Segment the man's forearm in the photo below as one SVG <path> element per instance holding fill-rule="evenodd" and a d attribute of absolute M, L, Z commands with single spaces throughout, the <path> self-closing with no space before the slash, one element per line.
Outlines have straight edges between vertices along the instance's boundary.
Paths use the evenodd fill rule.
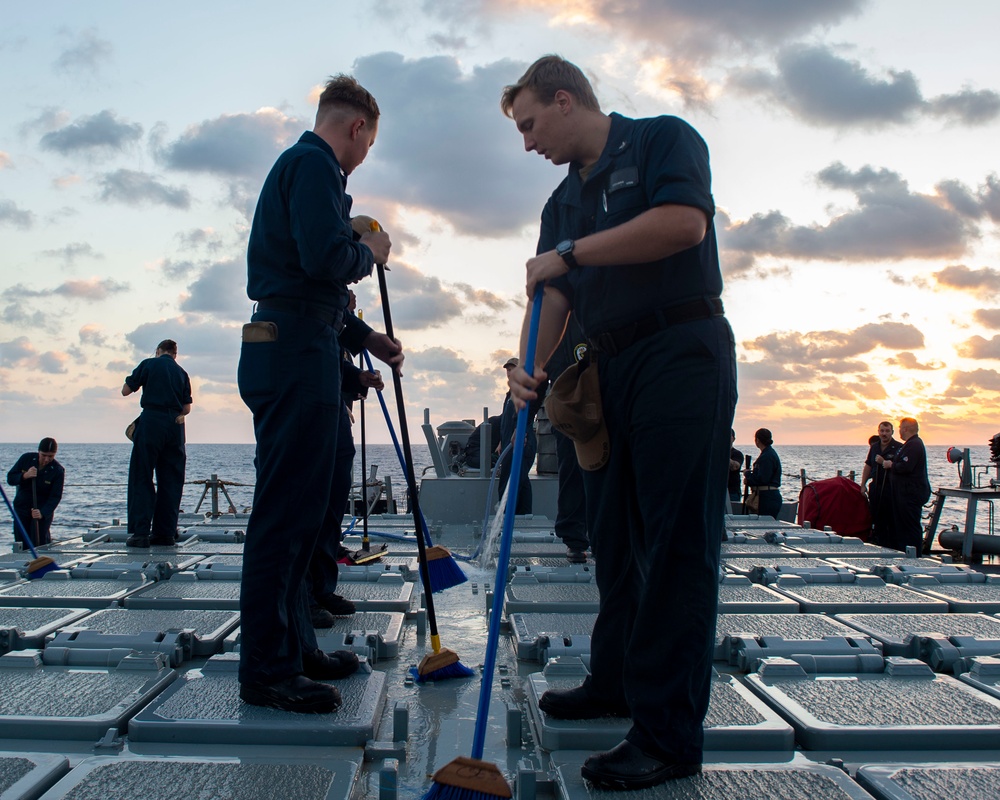
<path fill-rule="evenodd" d="M 577 241 L 573 252 L 578 263 L 585 266 L 610 266 L 647 263 L 660 260 L 699 244 L 707 233 L 708 223 L 704 212 L 692 206 L 676 205 L 663 205 L 652 208 L 623 224 L 583 237 Z"/>

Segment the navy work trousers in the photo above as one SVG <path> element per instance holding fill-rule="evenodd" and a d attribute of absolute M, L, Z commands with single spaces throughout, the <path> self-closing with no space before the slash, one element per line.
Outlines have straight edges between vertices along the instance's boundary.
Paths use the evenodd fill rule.
<path fill-rule="evenodd" d="M 243 342 L 238 371 L 240 395 L 252 412 L 257 446 L 257 480 L 244 550 L 240 605 L 241 616 L 240 683 L 270 683 L 303 673 L 302 655 L 318 648 L 309 613 L 309 565 L 327 517 L 342 405 L 339 343 L 333 328 L 319 320 L 273 310 L 256 312 L 253 322 L 273 322 L 277 329 L 276 341 Z"/>
<path fill-rule="evenodd" d="M 780 511 L 782 504 L 782 498 L 779 490 L 763 490 L 758 492 L 758 516 L 765 516 L 772 517 L 776 519 Z"/>
<path fill-rule="evenodd" d="M 610 704 L 628 705 L 633 725 L 625 738 L 648 754 L 666 760 L 701 763 L 703 745 L 702 725 L 709 701 L 718 596 L 719 568 L 736 382 L 733 334 L 723 317 L 672 326 L 639 341 L 613 357 L 598 356 L 602 402 L 610 440 L 610 462 L 598 471 L 584 471 L 591 540 L 601 604 L 593 632 L 589 689 Z"/>
<path fill-rule="evenodd" d="M 52 517 L 43 517 L 37 520 L 31 516 L 31 508 L 21 508 L 14 504 L 14 510 L 30 537 L 33 546 L 37 547 L 51 543 L 51 535 L 50 530 Z M 13 527 L 14 541 L 27 548 L 19 524 L 14 520 Z"/>
<path fill-rule="evenodd" d="M 337 557 L 342 539 L 342 522 L 349 499 L 352 479 L 352 467 L 356 451 L 353 440 L 350 418 L 346 406 L 341 406 L 335 459 L 331 475 L 330 499 L 322 528 L 322 533 L 310 562 L 309 570 L 311 590 L 311 599 L 314 603 L 322 597 L 336 593 L 339 574 Z"/>
<path fill-rule="evenodd" d="M 175 540 L 177 533 L 177 523 L 184 484 L 186 460 L 185 437 L 185 425 L 176 423 L 177 411 L 143 409 L 135 429 L 128 476 L 127 511 L 127 525 L 129 533 L 144 536 L 150 535 L 159 540 Z M 155 489 L 153 482 L 154 472 L 156 477 Z"/>
<path fill-rule="evenodd" d="M 557 516 L 554 525 L 555 532 L 567 547 L 574 550 L 586 550 L 589 545 L 587 529 L 585 491 L 583 479 L 572 440 L 554 428 L 552 432 L 556 442 L 558 478 Z"/>
<path fill-rule="evenodd" d="M 529 475 L 531 465 L 535 458 L 537 447 L 537 442 L 534 430 L 529 427 L 526 433 L 526 440 L 522 460 L 519 471 L 519 480 L 518 493 L 515 513 L 519 515 L 527 515 L 532 513 L 533 499 Z M 513 446 L 510 451 L 502 460 L 498 476 L 498 501 L 502 499 L 512 472 L 511 462 L 513 457 Z M 509 439 L 501 439 L 501 451 L 510 443 Z"/>

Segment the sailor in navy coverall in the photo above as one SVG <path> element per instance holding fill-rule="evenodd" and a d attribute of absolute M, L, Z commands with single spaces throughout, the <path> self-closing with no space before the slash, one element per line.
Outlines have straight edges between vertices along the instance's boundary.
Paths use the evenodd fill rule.
<path fill-rule="evenodd" d="M 176 363 L 177 343 L 168 339 L 158 344 L 154 358 L 144 359 L 125 380 L 121 393 L 126 397 L 142 388 L 140 403 L 142 410 L 134 432 L 128 479 L 127 520 L 129 535 L 128 546 L 173 545 L 177 535 L 177 524 L 185 474 L 186 459 L 184 418 L 191 411 L 192 397 L 189 375 Z M 157 478 L 155 488 L 152 479 L 154 472 Z"/>
<path fill-rule="evenodd" d="M 64 487 L 65 469 L 55 458 L 57 443 L 50 436 L 41 440 L 37 451 L 22 454 L 7 475 L 7 484 L 18 487 L 12 504 L 15 512 L 27 531 L 34 546 L 48 545 L 51 541 L 50 527 L 54 516 L 54 511 L 61 499 Z M 20 528 L 15 519 L 13 530 L 15 541 L 26 547 Z M 37 510 L 37 517 L 32 510 Z"/>
<path fill-rule="evenodd" d="M 357 353 L 363 347 L 398 368 L 402 361 L 401 347 L 345 311 L 348 301 L 348 285 L 370 275 L 375 262 L 388 259 L 390 240 L 384 232 L 368 232 L 356 241 L 350 222 L 352 200 L 346 193 L 347 176 L 363 162 L 376 136 L 379 114 L 374 98 L 350 76 L 331 78 L 320 98 L 315 127 L 278 158 L 261 189 L 248 244 L 248 296 L 258 304 L 245 330 L 237 377 L 241 396 L 252 412 L 257 446 L 257 479 L 244 552 L 241 595 L 240 697 L 247 702 L 300 712 L 329 713 L 341 705 L 338 690 L 319 681 L 343 677 L 358 667 L 351 653 L 325 654 L 318 649 L 310 619 L 307 587 L 310 559 L 324 531 L 336 469 L 343 402 L 341 396 L 341 346 Z"/>
<path fill-rule="evenodd" d="M 559 342 L 571 309 L 578 317 L 599 370 L 600 398 L 610 443 L 608 461 L 584 474 L 590 531 L 601 603 L 592 638 L 591 673 L 579 688 L 546 691 L 538 706 L 550 716 L 577 719 L 612 714 L 631 717 L 632 723 L 623 743 L 586 759 L 581 774 L 590 781 L 616 788 L 639 789 L 700 771 L 703 743 L 702 723 L 708 706 L 714 645 L 721 538 L 736 384 L 733 334 L 721 311 L 722 278 L 717 254 L 707 146 L 695 130 L 675 117 L 636 119 L 603 114 L 583 72 L 556 55 L 539 59 L 517 83 L 504 89 L 500 106 L 514 120 L 528 149 L 570 169 L 544 208 L 536 257 L 527 262 L 527 295 L 533 298 L 536 284 L 546 280 L 535 362 L 545 364 Z M 545 373 L 537 369 L 532 378 L 520 367 L 511 372 L 510 385 L 519 407 L 532 400 Z M 530 302 L 522 329 L 522 362 L 530 319 Z"/>

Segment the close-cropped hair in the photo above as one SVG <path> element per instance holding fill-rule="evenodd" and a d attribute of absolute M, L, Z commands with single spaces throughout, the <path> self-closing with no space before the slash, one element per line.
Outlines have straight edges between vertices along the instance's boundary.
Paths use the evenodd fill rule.
<path fill-rule="evenodd" d="M 323 118 L 331 109 L 346 107 L 363 115 L 369 123 L 377 123 L 380 117 L 380 110 L 374 97 L 351 76 L 343 74 L 339 74 L 330 78 L 327 82 L 318 102 L 317 119 Z"/>
<path fill-rule="evenodd" d="M 900 423 L 901 428 L 905 424 L 916 427 L 918 426 L 917 420 L 911 417 L 901 418 Z"/>
<path fill-rule="evenodd" d="M 173 340 L 169 339 L 165 339 L 158 344 L 156 349 L 173 355 L 177 355 L 177 343 Z"/>
<path fill-rule="evenodd" d="M 579 67 L 557 55 L 546 55 L 535 61 L 516 83 L 504 87 L 501 97 L 500 106 L 505 116 L 512 117 L 512 107 L 516 98 L 523 89 L 530 89 L 543 105 L 552 105 L 556 92 L 563 90 L 571 94 L 585 110 L 600 112 L 600 106 L 590 82 Z"/>

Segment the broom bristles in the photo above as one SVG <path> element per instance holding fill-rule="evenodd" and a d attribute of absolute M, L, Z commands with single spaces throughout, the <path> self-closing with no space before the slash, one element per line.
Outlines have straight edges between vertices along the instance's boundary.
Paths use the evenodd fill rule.
<path fill-rule="evenodd" d="M 433 776 L 434 785 L 425 796 L 425 800 L 444 800 L 448 798 L 455 800 L 486 800 L 490 798 L 512 798 L 512 792 L 508 783 L 497 766 L 488 762 L 463 756 L 459 756 L 435 772 Z"/>
<path fill-rule="evenodd" d="M 441 648 L 437 651 L 425 655 L 416 668 L 410 668 L 411 675 L 420 683 L 459 677 L 470 677 L 475 674 L 473 670 L 460 663 L 458 654 L 447 648 Z"/>
<path fill-rule="evenodd" d="M 28 563 L 27 567 L 27 577 L 30 579 L 39 578 L 51 571 L 58 570 L 59 566 L 53 559 L 47 556 L 41 556 Z"/>
<path fill-rule="evenodd" d="M 426 549 L 425 553 L 427 562 L 428 575 L 433 592 L 437 593 L 467 581 L 467 577 L 458 565 L 447 548 L 439 545 L 435 545 Z"/>

